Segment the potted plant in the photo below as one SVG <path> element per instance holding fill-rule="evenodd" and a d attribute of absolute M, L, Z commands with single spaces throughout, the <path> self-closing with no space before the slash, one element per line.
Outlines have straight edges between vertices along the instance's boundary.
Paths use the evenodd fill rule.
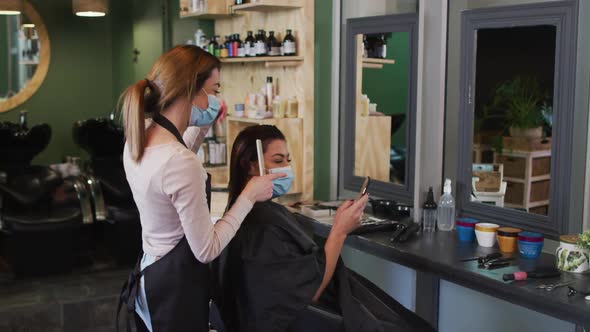
<path fill-rule="evenodd" d="M 543 134 L 543 126 L 545 119 L 542 110 L 547 110 L 546 95 L 543 91 L 538 80 L 534 77 L 522 76 L 517 76 L 513 79 L 502 83 L 497 87 L 490 108 L 504 111 L 505 122 L 511 137 L 524 137 L 541 138 Z"/>
<path fill-rule="evenodd" d="M 590 247 L 590 231 L 586 231 L 585 233 L 579 235 L 566 235 L 560 236 L 560 244 L 556 251 L 556 260 L 557 268 L 563 271 L 568 272 L 580 273 L 588 271 L 589 267 Z"/>

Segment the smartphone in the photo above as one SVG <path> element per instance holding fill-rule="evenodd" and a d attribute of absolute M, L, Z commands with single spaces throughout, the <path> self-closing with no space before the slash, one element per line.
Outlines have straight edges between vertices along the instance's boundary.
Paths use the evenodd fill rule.
<path fill-rule="evenodd" d="M 368 192 L 368 189 L 370 185 L 371 181 L 370 177 L 367 176 L 363 182 L 362 186 L 361 186 L 357 200 L 361 198 L 362 198 L 363 195 Z"/>

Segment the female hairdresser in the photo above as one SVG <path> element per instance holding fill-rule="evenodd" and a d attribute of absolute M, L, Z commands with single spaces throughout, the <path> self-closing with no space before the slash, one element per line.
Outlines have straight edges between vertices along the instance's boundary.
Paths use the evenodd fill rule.
<path fill-rule="evenodd" d="M 209 301 L 209 271 L 207 263 L 216 258 L 231 240 L 255 202 L 268 200 L 272 195 L 272 180 L 286 175 L 276 174 L 252 178 L 236 202 L 217 223 L 212 224 L 207 204 L 205 185 L 207 174 L 191 148 L 197 151 L 206 130 L 219 116 L 220 102 L 216 97 L 219 87 L 220 61 L 198 47 L 187 45 L 173 48 L 157 60 L 146 79 L 138 81 L 127 89 L 123 95 L 122 109 L 125 127 L 126 141 L 123 158 L 126 175 L 139 211 L 142 228 L 143 256 L 122 289 L 121 300 L 126 304 L 128 315 L 134 315 L 139 331 L 208 331 Z M 150 115 L 153 121 L 144 121 Z M 202 127 L 201 132 L 192 127 Z"/>

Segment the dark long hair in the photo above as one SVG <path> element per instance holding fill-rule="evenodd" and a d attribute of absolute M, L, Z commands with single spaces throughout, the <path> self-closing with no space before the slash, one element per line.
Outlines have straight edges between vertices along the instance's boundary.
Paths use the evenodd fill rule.
<path fill-rule="evenodd" d="M 263 152 L 266 151 L 268 145 L 275 140 L 281 140 L 286 141 L 285 137 L 281 131 L 276 127 L 271 125 L 254 125 L 246 128 L 239 133 L 234 142 L 231 153 L 229 185 L 228 209 L 232 206 L 246 185 L 249 178 L 249 174 L 251 167 L 251 163 L 257 161 L 256 140 L 258 139 L 262 140 Z"/>

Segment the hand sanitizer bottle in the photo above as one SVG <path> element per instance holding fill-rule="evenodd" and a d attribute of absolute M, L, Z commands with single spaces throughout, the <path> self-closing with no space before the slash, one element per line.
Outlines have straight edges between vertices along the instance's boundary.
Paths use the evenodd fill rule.
<path fill-rule="evenodd" d="M 439 203 L 437 213 L 437 228 L 442 231 L 450 231 L 454 229 L 455 223 L 455 202 L 452 193 L 451 180 L 446 178 L 444 185 L 444 193 L 441 197 Z"/>

